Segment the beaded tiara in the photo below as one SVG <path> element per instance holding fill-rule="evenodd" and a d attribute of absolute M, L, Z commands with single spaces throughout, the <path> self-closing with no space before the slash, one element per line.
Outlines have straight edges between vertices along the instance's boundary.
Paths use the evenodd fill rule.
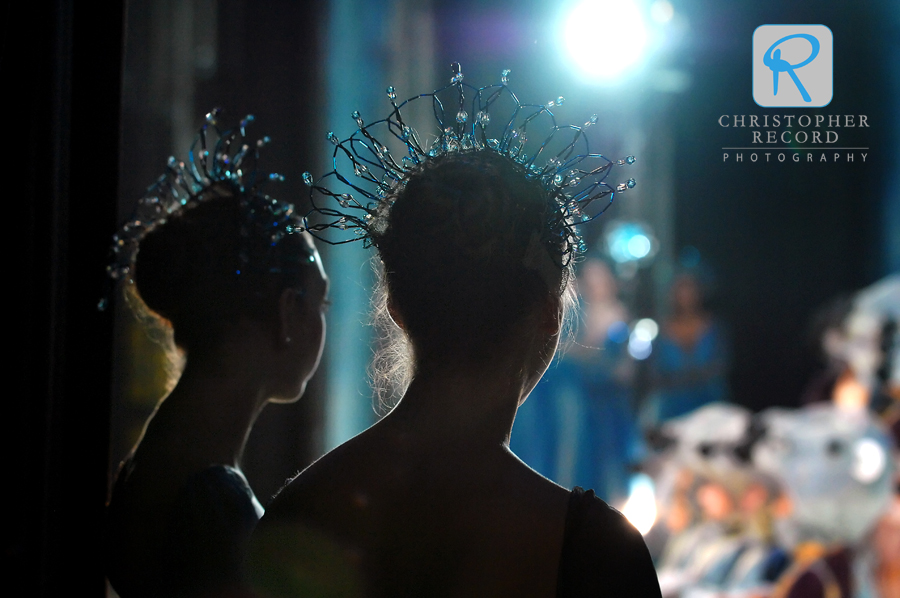
<path fill-rule="evenodd" d="M 301 220 L 294 213 L 294 205 L 264 195 L 259 188 L 268 180 L 284 181 L 283 175 L 273 173 L 265 175 L 258 171 L 259 152 L 270 140 L 268 136 L 254 141 L 247 136 L 246 128 L 255 118 L 251 115 L 246 116 L 235 128 L 223 131 L 217 126 L 221 110 L 217 108 L 208 113 L 189 152 L 187 164 L 170 156 L 165 171 L 138 202 L 135 210 L 113 237 L 112 258 L 107 270 L 111 280 L 129 280 L 141 240 L 153 229 L 165 223 L 167 219 L 204 201 L 229 194 L 239 198 L 245 219 L 241 226 L 242 243 L 235 264 L 235 275 L 256 271 L 278 273 L 284 265 L 276 250 L 279 241 L 287 235 L 302 232 Z M 314 261 L 314 255 L 307 253 L 300 259 Z M 105 308 L 105 301 L 101 301 L 100 309 Z"/>
<path fill-rule="evenodd" d="M 387 216 L 396 193 L 422 164 L 438 156 L 460 152 L 493 151 L 519 164 L 526 177 L 540 182 L 552 205 L 540 239 L 559 267 L 566 267 L 586 248 L 576 226 L 598 217 L 612 204 L 615 195 L 635 186 L 634 178 L 615 185 L 607 181 L 613 166 L 634 164 L 634 156 L 613 160 L 591 150 L 586 131 L 598 122 L 596 114 L 581 126 L 557 124 L 552 110 L 564 102 L 563 97 L 541 104 L 523 104 L 508 86 L 510 70 L 502 71 L 500 83 L 478 88 L 465 83 L 459 63 L 452 63 L 452 79 L 448 85 L 433 92 L 417 95 L 398 104 L 396 91 L 392 86 L 386 89 L 393 110 L 384 118 L 366 125 L 358 110 L 351 115 L 358 128 L 349 138 L 341 140 L 331 131 L 326 137 L 334 146 L 331 170 L 316 181 L 309 172 L 303 174 L 304 183 L 310 187 L 311 209 L 304 221 L 305 229 L 318 239 L 332 245 L 362 240 L 366 246 L 376 245 L 387 226 Z M 423 143 L 419 133 L 404 120 L 403 111 L 420 100 L 430 100 L 438 129 L 437 135 L 430 144 Z M 330 239 L 321 234 L 328 229 L 350 231 L 349 237 Z M 539 143 L 528 144 L 529 129 L 539 129 Z M 322 204 L 329 197 L 336 201 L 337 206 Z M 401 149 L 392 155 L 387 143 Z M 350 177 L 339 169 L 354 171 Z M 340 184 L 336 190 L 328 188 L 336 182 Z M 502 105 L 512 106 L 508 114 Z"/>

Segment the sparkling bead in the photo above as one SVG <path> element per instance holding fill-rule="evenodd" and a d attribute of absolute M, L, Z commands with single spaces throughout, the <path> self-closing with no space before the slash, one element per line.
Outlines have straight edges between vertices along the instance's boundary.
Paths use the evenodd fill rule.
<path fill-rule="evenodd" d="M 627 187 L 629 188 L 633 188 L 636 186 L 636 182 L 635 179 L 631 178 L 626 182 Z"/>
<path fill-rule="evenodd" d="M 476 115 L 476 121 L 480 126 L 485 127 L 490 123 L 490 114 L 486 111 L 479 111 Z"/>
<path fill-rule="evenodd" d="M 558 186 L 562 184 L 565 179 L 565 177 L 561 174 L 556 174 L 553 178 L 553 183 Z"/>
<path fill-rule="evenodd" d="M 501 73 L 501 84 L 505 86 L 508 85 L 509 81 L 509 76 L 512 70 L 508 69 L 504 69 Z"/>
<path fill-rule="evenodd" d="M 329 131 L 326 136 L 327 138 L 333 145 L 338 146 L 340 142 L 339 141 L 339 140 L 333 131 Z"/>
<path fill-rule="evenodd" d="M 358 163 L 354 163 L 354 172 L 356 176 L 361 177 L 369 172 L 368 168 L 363 164 Z"/>
<path fill-rule="evenodd" d="M 271 180 L 276 180 L 282 182 L 286 179 L 283 175 L 276 173 L 272 173 L 267 177 Z"/>
<path fill-rule="evenodd" d="M 459 62 L 455 62 L 451 64 L 453 75 L 450 81 L 451 84 L 456 84 L 461 83 L 464 77 L 461 71 L 461 66 Z"/>
<path fill-rule="evenodd" d="M 354 111 L 351 116 L 355 121 L 358 127 L 362 128 L 364 126 L 364 122 L 360 115 L 359 111 Z"/>
<path fill-rule="evenodd" d="M 468 120 L 468 115 L 466 111 L 465 110 L 461 110 L 456 114 L 456 119 L 458 123 L 464 123 Z"/>
<path fill-rule="evenodd" d="M 344 208 L 349 207 L 349 203 L 352 198 L 353 197 L 346 193 L 340 195 L 337 199 L 340 206 Z"/>
<path fill-rule="evenodd" d="M 596 124 L 598 120 L 598 116 L 595 114 L 590 117 L 590 118 L 586 123 L 585 121 L 584 127 L 586 128 Z"/>
<path fill-rule="evenodd" d="M 307 171 L 302 174 L 302 178 L 304 183 L 308 186 L 312 186 L 314 184 L 314 180 L 310 172 Z"/>
<path fill-rule="evenodd" d="M 393 86 L 389 86 L 386 90 L 386 92 L 390 100 L 392 100 L 392 101 L 396 99 L 396 94 L 395 89 Z"/>
<path fill-rule="evenodd" d="M 576 176 L 569 180 L 568 185 L 571 187 L 575 187 L 579 185 L 581 181 L 581 179 L 580 178 Z"/>
<path fill-rule="evenodd" d="M 632 155 L 628 155 L 625 160 L 627 164 L 634 164 L 636 160 L 634 156 Z"/>
<path fill-rule="evenodd" d="M 412 135 L 412 129 L 408 126 L 404 125 L 401 131 L 401 138 L 405 141 L 409 139 Z"/>

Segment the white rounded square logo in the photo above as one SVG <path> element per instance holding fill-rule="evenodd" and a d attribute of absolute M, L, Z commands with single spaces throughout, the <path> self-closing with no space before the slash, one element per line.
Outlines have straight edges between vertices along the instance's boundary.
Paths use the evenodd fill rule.
<path fill-rule="evenodd" d="M 829 104 L 833 95 L 833 37 L 830 29 L 823 25 L 762 25 L 755 30 L 752 41 L 753 57 L 753 98 L 760 107 L 822 107 Z"/>

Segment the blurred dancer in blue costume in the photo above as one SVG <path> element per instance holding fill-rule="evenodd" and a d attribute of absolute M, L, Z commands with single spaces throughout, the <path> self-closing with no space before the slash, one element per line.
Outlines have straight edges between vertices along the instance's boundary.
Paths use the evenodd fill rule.
<path fill-rule="evenodd" d="M 564 350 L 518 413 L 511 448 L 532 467 L 565 485 L 593 487 L 599 495 L 612 504 L 621 506 L 627 496 L 631 465 L 640 457 L 640 442 L 633 405 L 634 360 L 627 354 L 628 328 L 628 312 L 618 297 L 615 277 L 605 262 L 598 258 L 590 258 L 581 265 L 577 282 L 581 300 L 581 311 L 577 340 Z"/>
<path fill-rule="evenodd" d="M 727 376 L 730 363 L 730 347 L 723 327 L 707 309 L 699 274 L 685 271 L 675 279 L 670 290 L 670 313 L 654 346 L 651 361 L 653 389 L 642 416 L 643 424 L 652 426 L 692 411 L 709 403 L 728 400 Z"/>

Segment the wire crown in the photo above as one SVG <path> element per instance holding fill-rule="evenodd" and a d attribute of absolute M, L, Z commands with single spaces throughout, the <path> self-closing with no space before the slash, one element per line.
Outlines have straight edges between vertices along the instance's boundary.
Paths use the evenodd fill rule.
<path fill-rule="evenodd" d="M 265 181 L 283 181 L 284 177 L 278 173 L 262 174 L 258 167 L 260 150 L 271 141 L 267 136 L 254 141 L 248 137 L 246 128 L 255 118 L 251 115 L 245 116 L 234 129 L 221 130 L 217 123 L 222 110 L 217 107 L 207 114 L 189 151 L 187 163 L 170 156 L 165 171 L 138 201 L 134 211 L 114 236 L 107 273 L 112 280 L 133 282 L 130 278 L 141 241 L 151 231 L 181 213 L 207 200 L 231 193 L 240 200 L 244 218 L 241 227 L 240 248 L 235 260 L 235 276 L 252 272 L 277 273 L 284 267 L 284 256 L 277 256 L 276 248 L 283 237 L 303 231 L 302 222 L 291 203 L 281 201 L 260 192 Z M 308 253 L 300 259 L 314 261 L 314 254 Z M 104 309 L 107 303 L 105 298 L 97 307 Z"/>
<path fill-rule="evenodd" d="M 508 86 L 510 70 L 502 70 L 500 83 L 478 88 L 465 83 L 460 65 L 454 62 L 452 77 L 448 85 L 433 92 L 414 96 L 397 104 L 397 92 L 392 86 L 385 90 L 393 108 L 386 118 L 366 124 L 357 110 L 351 114 L 358 128 L 349 138 L 341 140 L 331 131 L 326 138 L 334 145 L 331 170 L 316 181 L 308 171 L 303 174 L 304 183 L 310 187 L 311 208 L 304 220 L 304 228 L 318 239 L 332 245 L 362 240 L 366 246 L 378 245 L 380 236 L 385 230 L 394 195 L 423 163 L 442 155 L 460 152 L 493 151 L 519 164 L 526 177 L 540 182 L 553 205 L 540 239 L 559 267 L 566 267 L 586 249 L 577 227 L 601 215 L 613 202 L 615 195 L 635 186 L 634 178 L 614 185 L 606 181 L 613 167 L 634 164 L 634 156 L 613 160 L 591 150 L 586 130 L 598 123 L 594 114 L 582 126 L 558 124 L 552 110 L 564 102 L 562 96 L 543 104 L 523 104 Z M 423 99 L 431 99 L 438 132 L 432 144 L 423 143 L 418 132 L 404 120 L 403 109 Z M 539 144 L 528 145 L 529 124 L 534 129 L 540 118 L 549 130 Z M 509 115 L 499 119 L 490 112 L 507 99 L 514 105 Z M 327 229 L 350 230 L 353 236 L 334 241 L 322 235 Z M 339 170 L 338 160 L 348 160 L 354 176 L 350 178 Z M 318 196 L 332 197 L 338 206 L 323 205 Z M 345 188 L 338 192 L 327 187 L 334 178 Z M 503 125 L 496 136 L 487 134 L 497 120 Z M 393 155 L 386 143 L 400 146 L 402 154 Z M 448 93 L 453 96 L 447 106 L 439 97 Z M 597 211 L 588 211 L 601 200 L 603 204 Z M 382 140 L 375 136 L 379 129 Z"/>

